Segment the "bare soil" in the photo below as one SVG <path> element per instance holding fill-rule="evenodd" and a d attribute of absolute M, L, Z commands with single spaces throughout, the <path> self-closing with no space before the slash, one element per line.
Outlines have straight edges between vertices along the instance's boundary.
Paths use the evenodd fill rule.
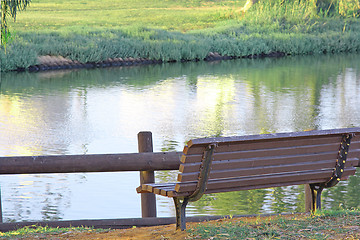
<path fill-rule="evenodd" d="M 71 240 L 78 239 L 112 239 L 127 240 L 138 239 L 161 240 L 173 240 L 194 239 L 202 239 L 197 236 L 191 236 L 189 232 L 177 230 L 175 230 L 175 224 L 171 224 L 171 225 L 125 229 L 117 229 L 101 232 L 97 232 L 94 230 L 87 232 L 70 232 L 53 235 L 42 235 L 44 236 L 37 235 L 33 238 L 25 238 L 28 239 L 43 239 L 62 240 L 67 239 Z M 253 217 L 246 217 L 227 219 L 222 219 L 199 223 L 187 223 L 187 228 L 189 229 L 199 224 L 213 224 L 229 222 L 235 222 L 239 221 L 246 222 L 252 225 L 255 229 L 259 223 L 279 217 L 283 218 L 302 219 L 309 216 L 308 214 L 296 214 L 296 215 Z M 360 226 L 349 226 L 345 224 L 341 227 L 348 230 L 343 233 L 339 233 L 334 231 L 324 229 L 316 232 L 321 235 L 326 237 L 323 239 L 360 239 Z M 307 231 L 310 229 L 302 229 L 298 231 Z M 312 239 L 304 237 L 298 239 Z M 287 239 L 281 237 L 278 239 Z M 226 239 L 225 237 L 220 239 Z"/>

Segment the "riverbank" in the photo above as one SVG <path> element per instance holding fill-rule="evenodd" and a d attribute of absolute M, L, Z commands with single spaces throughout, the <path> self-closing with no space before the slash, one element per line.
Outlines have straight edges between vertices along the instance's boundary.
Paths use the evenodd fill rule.
<path fill-rule="evenodd" d="M 140 58 L 109 58 L 103 61 L 97 62 L 88 62 L 84 63 L 59 56 L 52 56 L 49 55 L 45 56 L 41 56 L 37 58 L 37 65 L 32 65 L 26 68 L 18 68 L 14 70 L 19 72 L 26 71 L 32 72 L 45 71 L 55 70 L 72 69 L 80 69 L 84 68 L 88 69 L 93 68 L 119 67 L 128 66 L 144 65 L 149 64 L 159 64 L 164 62 L 161 60 L 155 60 Z M 251 55 L 242 57 L 230 56 L 222 56 L 215 52 L 215 53 L 210 52 L 203 60 L 206 61 L 217 61 L 234 59 L 239 58 L 253 58 L 276 57 L 282 57 L 286 54 L 279 52 L 266 54 L 256 55 Z M 199 59 L 192 60 L 181 60 L 182 62 L 187 61 L 199 61 Z"/>
<path fill-rule="evenodd" d="M 314 215 L 304 214 L 299 214 L 264 216 L 223 219 L 200 223 L 187 223 L 187 231 L 176 231 L 174 224 L 163 226 L 147 227 L 115 230 L 107 229 L 75 228 L 53 229 L 55 228 L 27 228 L 12 232 L 6 233 L 0 233 L 1 238 L 8 239 L 37 239 L 41 238 L 52 239 L 148 239 L 169 239 L 173 240 L 194 239 L 270 239 L 274 238 L 279 239 L 360 239 L 360 211 L 352 211 L 328 211 L 320 212 Z"/>
<path fill-rule="evenodd" d="M 120 64 L 124 61 L 111 61 L 115 59 L 141 59 L 143 63 L 208 60 L 212 54 L 218 54 L 221 59 L 254 56 L 270 56 L 274 53 L 280 53 L 284 55 L 302 55 L 353 52 L 360 52 L 360 20 L 352 18 L 312 12 L 311 7 L 304 1 L 283 8 L 275 4 L 263 4 L 249 10 L 246 14 L 239 11 L 244 1 L 226 1 L 206 3 L 199 1 L 180 3 L 176 1 L 169 1 L 165 4 L 155 0 L 152 4 L 140 0 L 128 3 L 120 13 L 118 8 L 111 6 L 106 7 L 99 14 L 86 7 L 94 1 L 88 0 L 85 5 L 74 5 L 69 12 L 64 9 L 67 5 L 58 1 L 41 3 L 35 1 L 26 11 L 21 13 L 13 27 L 16 34 L 13 40 L 7 47 L 0 50 L 0 65 L 1 71 L 24 70 L 34 70 L 44 68 L 38 59 L 43 56 L 60 56 L 85 66 L 103 66 Z M 133 22 L 123 18 L 119 21 L 119 14 L 130 17 Z M 84 12 L 79 21 L 79 10 Z M 46 22 L 41 14 L 49 17 Z M 171 18 L 170 13 L 175 14 Z M 108 14 L 108 18 L 103 17 Z"/>

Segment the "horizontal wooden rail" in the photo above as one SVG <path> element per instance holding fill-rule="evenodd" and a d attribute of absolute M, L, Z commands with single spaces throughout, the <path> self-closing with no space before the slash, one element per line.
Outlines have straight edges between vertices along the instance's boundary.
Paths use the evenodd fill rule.
<path fill-rule="evenodd" d="M 145 171 L 168 170 L 178 170 L 179 168 L 182 152 L 158 152 L 156 153 L 151 152 L 147 153 L 110 154 L 78 155 L 29 156 L 5 157 L 0 157 L 0 174 L 29 174 L 52 173 L 64 173 L 87 172 L 104 172 L 127 171 Z"/>

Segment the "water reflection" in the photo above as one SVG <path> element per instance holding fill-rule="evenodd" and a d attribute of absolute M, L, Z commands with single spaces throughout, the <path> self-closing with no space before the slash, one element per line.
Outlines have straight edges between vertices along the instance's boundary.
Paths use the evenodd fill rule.
<path fill-rule="evenodd" d="M 242 60 L 206 63 L 181 63 L 150 66 L 36 73 L 2 73 L 0 93 L 0 156 L 21 155 L 74 154 L 137 152 L 136 134 L 140 131 L 147 130 L 153 132 L 155 151 L 182 150 L 185 142 L 191 138 L 209 136 L 224 136 L 360 126 L 360 55 L 336 55 L 274 59 Z M 105 174 L 73 174 L 0 176 L 3 202 L 5 221 L 22 220 L 140 217 L 140 198 L 134 191 L 139 181 L 138 173 L 111 173 Z M 303 211 L 303 186 L 293 186 L 285 188 L 268 189 L 209 195 L 188 207 L 189 214 L 238 214 L 295 211 Z M 357 175 L 337 187 L 325 191 L 324 205 L 328 208 L 359 206 L 359 170 Z M 172 199 L 158 198 L 158 216 L 173 216 Z M 176 175 L 172 172 L 157 172 L 157 181 L 171 181 Z"/>

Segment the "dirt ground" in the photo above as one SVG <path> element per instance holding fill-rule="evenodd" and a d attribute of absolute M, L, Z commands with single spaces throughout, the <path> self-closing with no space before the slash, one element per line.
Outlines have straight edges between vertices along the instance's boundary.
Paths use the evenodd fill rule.
<path fill-rule="evenodd" d="M 151 227 L 132 228 L 128 229 L 114 229 L 98 232 L 95 230 L 89 230 L 89 232 L 70 231 L 65 233 L 51 234 L 37 234 L 32 236 L 9 238 L 12 239 L 17 239 L 21 240 L 25 239 L 30 240 L 40 239 L 59 240 L 92 240 L 96 239 L 125 240 L 182 240 L 187 239 L 189 234 L 185 231 L 175 230 L 175 224 L 168 225 Z M 197 223 L 187 223 L 187 228 L 194 224 L 199 224 Z"/>
<path fill-rule="evenodd" d="M 174 223 L 170 225 L 151 227 L 147 227 L 127 229 L 111 230 L 107 232 L 101 233 L 92 232 L 88 233 L 71 233 L 59 235 L 52 238 L 53 240 L 57 239 L 61 240 L 66 239 L 74 240 L 75 239 L 105 239 L 134 240 L 138 240 L 142 239 L 147 240 L 147 239 L 152 240 L 171 240 L 183 240 L 187 238 L 188 234 L 184 231 L 176 231 Z"/>
<path fill-rule="evenodd" d="M 175 230 L 175 224 L 171 224 L 171 225 L 125 229 L 117 229 L 101 232 L 97 232 L 94 230 L 87 232 L 68 232 L 55 235 L 37 236 L 33 238 L 25 238 L 28 239 L 41 239 L 62 240 L 67 239 L 71 240 L 90 239 L 108 239 L 131 240 L 145 239 L 146 240 L 179 240 L 190 239 L 190 234 L 185 231 Z M 320 233 L 328 237 L 323 239 L 360 239 L 360 226 L 347 226 L 346 224 L 342 226 L 350 231 L 341 234 L 326 230 L 320 231 Z M 255 226 L 260 222 L 269 220 L 278 216 L 267 217 L 263 217 L 246 217 L 227 219 L 223 219 L 215 220 L 204 223 L 187 223 L 187 229 L 194 227 L 199 224 L 215 224 L 220 222 L 224 223 L 229 221 L 234 222 L 240 221 L 249 223 Z M 308 214 L 297 214 L 285 216 L 283 214 L 281 218 L 291 218 L 295 217 L 299 220 L 308 216 Z M 300 238 L 304 240 L 309 238 Z M 304 231 L 310 229 L 303 229 Z"/>

